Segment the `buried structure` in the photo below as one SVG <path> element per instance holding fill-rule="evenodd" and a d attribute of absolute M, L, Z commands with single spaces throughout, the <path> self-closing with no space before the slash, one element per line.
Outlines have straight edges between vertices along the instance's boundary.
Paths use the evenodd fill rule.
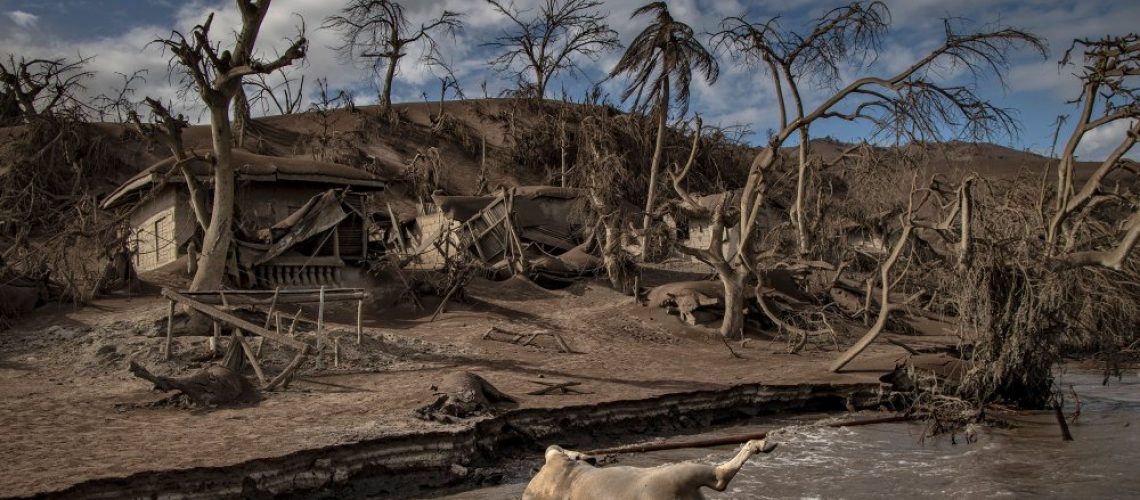
<path fill-rule="evenodd" d="M 407 237 L 394 238 L 396 253 L 407 270 L 442 270 L 458 258 L 468 258 L 479 263 L 494 274 L 509 276 L 521 271 L 540 284 L 551 286 L 565 285 L 573 278 L 594 273 L 601 268 L 601 259 L 588 252 L 594 241 L 582 204 L 586 191 L 578 189 L 543 186 L 525 186 L 501 191 L 490 196 L 449 196 L 435 193 L 432 197 L 433 204 L 407 228 Z"/>
<path fill-rule="evenodd" d="M 340 271 L 346 264 L 365 261 L 368 250 L 368 229 L 364 215 L 367 193 L 384 190 L 385 181 L 363 170 L 330 163 L 290 158 L 271 157 L 238 151 L 234 155 L 239 187 L 235 202 L 237 211 L 236 252 L 228 269 L 230 279 L 241 288 L 257 287 L 333 285 L 339 281 Z M 134 268 L 140 272 L 158 270 L 186 258 L 186 266 L 194 266 L 202 234 L 192 208 L 192 191 L 178 171 L 172 157 L 143 170 L 104 198 L 102 208 L 124 210 L 129 213 L 130 233 L 128 237 Z M 199 183 L 210 183 L 211 167 L 209 155 L 199 151 L 199 156 L 185 164 Z"/>

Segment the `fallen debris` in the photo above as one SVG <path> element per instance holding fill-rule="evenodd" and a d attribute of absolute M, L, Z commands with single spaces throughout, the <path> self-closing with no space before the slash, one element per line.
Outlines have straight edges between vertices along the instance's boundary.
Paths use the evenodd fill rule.
<path fill-rule="evenodd" d="M 129 371 L 137 377 L 152 382 L 158 391 L 177 391 L 190 399 L 195 405 L 203 407 L 230 404 L 255 402 L 259 398 L 257 389 L 236 371 L 219 364 L 212 364 L 194 374 L 184 377 L 167 377 L 154 375 L 141 365 L 132 360 L 129 365 Z"/>
<path fill-rule="evenodd" d="M 480 337 L 484 340 L 490 340 L 514 344 L 524 346 L 533 346 L 545 349 L 553 349 L 563 353 L 571 353 L 573 352 L 565 341 L 558 333 L 547 331 L 540 331 L 528 334 L 509 332 L 496 327 L 492 326 Z M 549 336 L 549 342 L 537 342 L 540 340 Z"/>
<path fill-rule="evenodd" d="M 449 375 L 439 386 L 432 386 L 433 393 L 437 396 L 435 401 L 414 411 L 417 417 L 425 420 L 452 423 L 462 419 L 493 414 L 496 403 L 517 403 L 516 399 L 500 391 L 480 376 L 469 372 L 460 372 Z"/>
<path fill-rule="evenodd" d="M 574 388 L 581 385 L 581 382 L 571 381 L 537 380 L 528 380 L 532 383 L 545 386 L 543 388 L 526 393 L 529 395 L 547 395 L 555 393 L 556 390 L 561 394 L 591 394 Z"/>

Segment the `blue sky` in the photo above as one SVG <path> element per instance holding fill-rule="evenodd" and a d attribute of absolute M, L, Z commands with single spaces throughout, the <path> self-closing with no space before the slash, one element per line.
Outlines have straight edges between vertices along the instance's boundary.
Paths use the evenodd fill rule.
<path fill-rule="evenodd" d="M 1096 0 L 948 1 L 940 0 L 888 1 L 893 22 L 875 64 L 863 73 L 844 75 L 883 74 L 907 65 L 941 42 L 943 17 L 961 18 L 966 25 L 1003 24 L 1026 29 L 1045 38 L 1051 47 L 1047 60 L 1028 51 L 1013 54 L 1006 89 L 993 78 L 980 81 L 980 92 L 998 105 L 1015 109 L 1023 127 L 1019 135 L 1000 141 L 1009 146 L 1047 152 L 1056 115 L 1075 113 L 1066 101 L 1075 97 L 1079 88 L 1070 68 L 1060 69 L 1056 63 L 1073 39 L 1140 30 L 1140 2 Z M 179 101 L 166 75 L 166 57 L 148 41 L 177 29 L 187 31 L 210 11 L 217 12 L 215 39 L 230 31 L 237 17 L 233 2 L 222 0 L 70 0 L 66 1 L 0 0 L 0 55 L 55 56 L 95 56 L 91 66 L 98 74 L 88 84 L 91 95 L 110 92 L 120 78 L 114 73 L 148 69 L 147 80 L 138 93 L 174 100 L 189 112 L 197 107 L 193 100 Z M 328 77 L 331 87 L 353 89 L 360 104 L 375 102 L 376 77 L 366 64 L 344 60 L 331 49 L 337 42 L 337 33 L 319 28 L 324 18 L 336 12 L 344 2 L 333 0 L 274 0 L 257 48 L 267 54 L 284 47 L 303 16 L 311 43 L 309 60 L 295 72 L 306 74 L 306 94 L 313 94 L 315 78 Z M 494 54 L 479 45 L 509 26 L 483 2 L 472 0 L 406 0 L 403 4 L 415 23 L 446 9 L 466 13 L 466 29 L 453 41 L 444 41 L 444 57 L 450 61 L 468 97 L 481 97 L 483 82 L 493 96 L 511 83 L 488 69 L 487 62 Z M 740 125 L 754 131 L 754 143 L 775 123 L 774 100 L 767 76 L 722 57 L 722 77 L 715 85 L 694 84 L 691 110 L 702 114 L 707 122 L 725 126 Z M 677 0 L 668 2 L 674 17 L 690 24 L 699 32 L 714 31 L 724 16 L 746 14 L 757 21 L 779 14 L 785 28 L 806 29 L 808 21 L 840 3 L 814 0 Z M 394 89 L 394 101 L 422 100 L 424 91 L 434 99 L 439 88 L 436 74 L 415 60 L 415 52 L 401 65 Z M 573 98 L 580 98 L 593 81 L 600 81 L 620 56 L 620 51 L 582 62 L 586 75 L 565 75 L 554 82 L 547 97 L 555 97 L 563 87 Z M 645 19 L 630 19 L 630 13 L 647 0 L 613 0 L 602 7 L 626 44 L 647 24 Z M 1102 157 L 1121 139 L 1127 124 L 1122 122 L 1087 135 L 1078 153 L 1087 160 Z M 839 121 L 813 127 L 813 136 L 830 135 L 846 140 L 858 140 L 867 130 Z M 608 81 L 602 86 L 616 100 L 623 82 Z M 808 103 L 824 98 L 826 89 L 808 91 Z M 521 9 L 533 8 L 540 0 L 514 0 Z"/>

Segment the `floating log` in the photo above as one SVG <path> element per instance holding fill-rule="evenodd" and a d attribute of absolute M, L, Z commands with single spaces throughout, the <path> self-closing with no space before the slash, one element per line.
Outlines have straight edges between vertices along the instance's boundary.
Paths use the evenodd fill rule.
<path fill-rule="evenodd" d="M 753 440 L 766 439 L 769 431 L 711 438 L 676 441 L 658 441 L 591 450 L 583 453 L 590 455 L 618 454 L 625 453 L 639 453 L 689 448 L 698 448 L 727 445 L 733 445 Z M 891 415 L 893 416 L 862 419 L 829 423 L 824 426 L 834 428 L 845 427 L 852 427 L 914 420 L 915 416 L 905 415 Z"/>

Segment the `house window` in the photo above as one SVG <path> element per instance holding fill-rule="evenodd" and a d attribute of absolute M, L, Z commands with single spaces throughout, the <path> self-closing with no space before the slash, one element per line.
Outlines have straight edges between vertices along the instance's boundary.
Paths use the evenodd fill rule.
<path fill-rule="evenodd" d="M 137 227 L 135 233 L 135 261 L 136 269 L 140 271 L 150 270 L 174 261 L 177 257 L 177 245 L 175 241 L 173 209 L 171 208 L 157 214 L 144 222 Z"/>

